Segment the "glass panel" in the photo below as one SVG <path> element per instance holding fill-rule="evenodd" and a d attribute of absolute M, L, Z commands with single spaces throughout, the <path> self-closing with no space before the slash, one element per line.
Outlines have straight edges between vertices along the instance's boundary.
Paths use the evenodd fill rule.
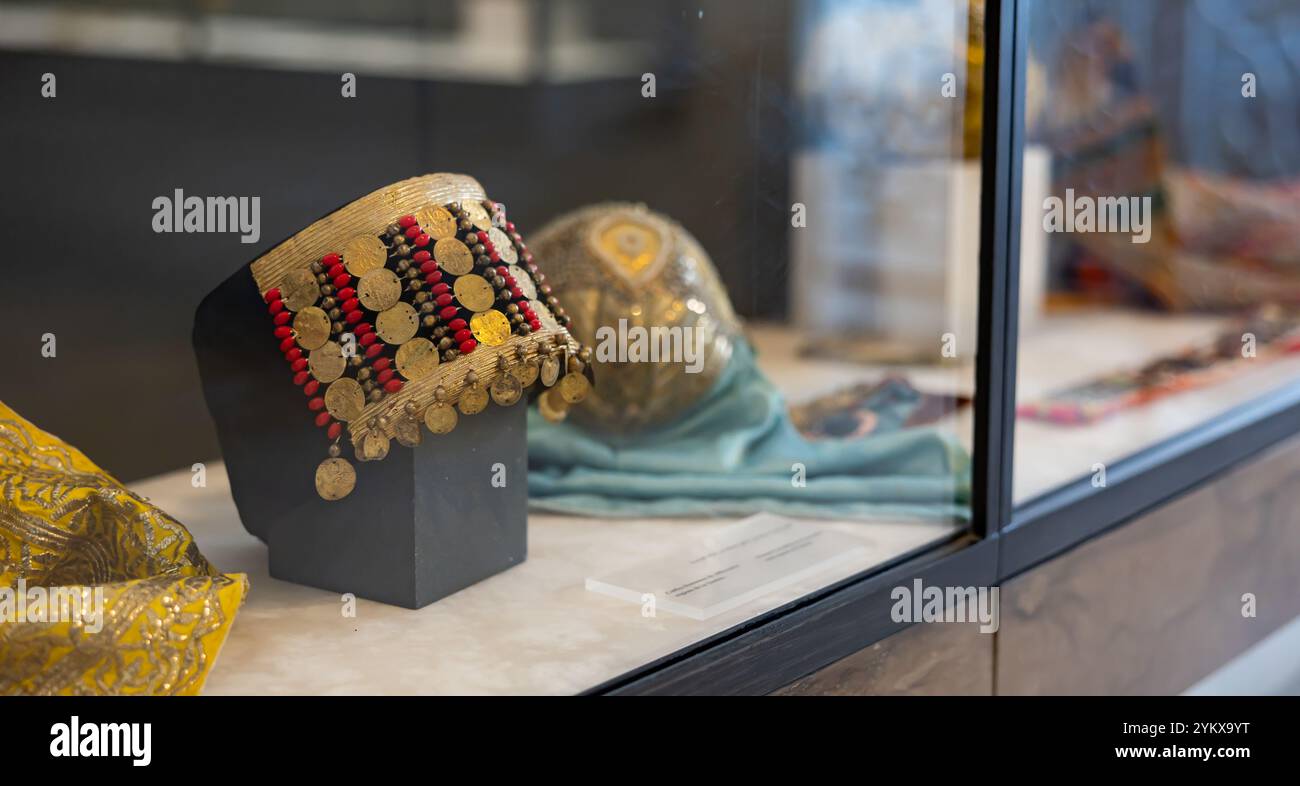
<path fill-rule="evenodd" d="M 1150 0 L 1091 0 L 1077 3 L 1027 2 L 1029 41 L 1023 193 L 1026 209 L 1021 252 L 1022 290 L 1016 440 L 1015 499 L 1022 502 L 1082 476 L 1104 485 L 1106 466 L 1300 378 L 1300 115 L 1300 52 L 1294 40 L 1300 9 L 1279 0 Z"/>
<path fill-rule="evenodd" d="M 586 689 L 843 579 L 967 531 L 979 236 L 982 5 L 946 0 L 722 0 L 636 4 L 592 1 L 445 0 L 441 2 L 285 2 L 54 4 L 0 2 L 0 80 L 13 101 L 0 132 L 11 193 L 5 209 L 9 321 L 58 334 L 57 360 L 24 332 L 0 384 L 4 403 L 75 444 L 195 531 L 199 548 L 220 570 L 248 572 L 254 588 L 208 687 L 214 692 L 351 690 L 564 692 Z M 276 433 L 316 439 L 310 452 L 276 450 L 274 467 L 235 457 L 228 427 L 219 423 L 231 470 L 224 467 L 190 344 L 196 306 L 232 274 L 257 299 L 245 264 L 334 209 L 387 184 L 432 170 L 468 173 L 505 207 L 595 362 L 595 391 L 559 424 L 530 412 L 527 441 L 530 501 L 527 559 L 486 580 L 474 575 L 423 615 L 368 600 L 344 568 L 326 592 L 268 577 L 266 549 L 240 522 L 269 542 L 275 575 L 303 582 L 275 521 L 257 524 L 244 485 L 275 477 L 277 497 L 315 499 L 312 477 L 328 446 L 287 370 L 276 365 L 270 389 L 239 404 L 251 412 L 292 406 Z M 760 569 L 755 589 L 730 589 L 727 564 L 708 586 L 727 590 L 692 617 L 691 598 L 658 597 L 621 571 L 668 559 L 678 588 L 695 568 L 681 555 L 731 549 L 736 523 L 761 512 L 798 522 L 809 536 L 772 535 L 745 563 Z M 162 227 L 156 202 L 183 196 L 258 198 L 258 227 L 239 232 Z M 255 350 L 232 343 L 221 374 L 234 387 L 259 384 Z M 408 449 L 393 441 L 384 462 L 356 462 L 358 494 Z M 378 534 L 395 511 L 380 505 L 362 512 L 355 526 Z M 487 526 L 498 505 L 487 491 L 463 526 Z M 360 595 L 359 625 L 338 615 L 340 591 Z M 335 551 L 361 563 L 372 536 L 358 536 Z M 438 344 L 460 332 L 442 317 L 425 327 Z M 460 538 L 422 555 L 436 571 Z M 296 674 L 271 676 L 261 665 L 281 655 Z M 449 493 L 433 474 L 418 481 L 436 500 Z M 464 346 L 458 338 L 440 349 L 445 367 Z M 437 456 L 429 464 L 451 473 L 460 456 Z M 41 97 L 44 73 L 57 77 L 57 96 Z M 400 215 L 374 215 L 377 236 Z M 459 444 L 449 437 L 424 435 L 425 445 Z M 495 403 L 475 420 L 508 416 Z M 334 537 L 323 521 L 312 537 Z"/>

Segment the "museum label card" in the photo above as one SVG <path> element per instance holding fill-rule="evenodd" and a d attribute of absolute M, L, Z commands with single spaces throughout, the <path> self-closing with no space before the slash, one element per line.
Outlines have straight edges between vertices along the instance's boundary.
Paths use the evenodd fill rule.
<path fill-rule="evenodd" d="M 699 620 L 707 619 L 802 580 L 807 577 L 861 557 L 866 548 L 863 541 L 825 527 L 819 527 L 764 513 L 745 519 L 670 555 L 603 576 L 586 578 L 585 589 L 642 605 L 653 602 L 655 608 Z"/>

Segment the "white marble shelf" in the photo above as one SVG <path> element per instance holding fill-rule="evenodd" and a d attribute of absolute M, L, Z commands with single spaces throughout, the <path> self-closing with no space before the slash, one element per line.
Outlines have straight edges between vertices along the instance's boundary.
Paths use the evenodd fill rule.
<path fill-rule="evenodd" d="M 819 523 L 860 537 L 868 551 L 860 560 L 768 596 L 705 622 L 661 612 L 655 618 L 642 618 L 639 606 L 585 591 L 584 578 L 671 552 L 685 539 L 721 526 L 731 520 L 673 520 L 613 521 L 553 516 L 530 517 L 528 561 L 416 612 L 359 599 L 355 618 L 343 617 L 340 595 L 273 579 L 268 575 L 266 547 L 242 529 L 230 495 L 223 465 L 208 465 L 206 488 L 192 488 L 188 469 L 167 474 L 131 486 L 189 526 L 204 554 L 222 571 L 248 573 L 252 589 L 207 683 L 204 694 L 568 694 L 591 688 L 867 568 L 950 536 L 953 525 L 917 523 Z"/>

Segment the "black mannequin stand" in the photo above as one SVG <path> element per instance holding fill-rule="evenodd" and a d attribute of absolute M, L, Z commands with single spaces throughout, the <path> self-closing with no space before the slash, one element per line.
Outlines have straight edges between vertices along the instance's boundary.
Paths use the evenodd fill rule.
<path fill-rule="evenodd" d="M 267 544 L 272 577 L 414 609 L 420 608 L 523 561 L 526 557 L 526 408 L 522 403 L 505 409 L 492 404 L 482 414 L 463 416 L 453 432 L 437 437 L 422 429 L 422 444 L 409 449 L 394 442 L 384 461 L 356 462 L 346 445 L 343 453 L 357 469 L 357 488 L 344 499 L 328 503 L 315 493 L 314 472 L 330 445 L 322 429 L 315 427 L 306 400 L 279 351 L 272 324 L 248 267 L 243 267 L 208 295 L 196 311 L 193 341 L 207 404 L 215 422 L 234 499 L 245 528 Z"/>

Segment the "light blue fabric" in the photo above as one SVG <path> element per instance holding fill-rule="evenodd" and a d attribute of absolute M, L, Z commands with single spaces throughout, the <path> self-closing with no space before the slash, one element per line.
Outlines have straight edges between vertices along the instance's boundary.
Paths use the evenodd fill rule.
<path fill-rule="evenodd" d="M 606 517 L 687 517 L 745 515 L 765 510 L 799 517 L 966 519 L 969 514 L 969 458 L 953 438 L 933 428 L 898 428 L 899 419 L 882 418 L 879 430 L 862 439 L 813 441 L 804 439 L 790 420 L 784 399 L 758 370 L 752 350 L 741 341 L 716 388 L 685 417 L 667 427 L 613 444 L 569 423 L 549 423 L 530 407 L 528 429 L 530 507 L 534 510 Z M 806 486 L 798 487 L 791 480 L 796 462 L 806 467 Z"/>

